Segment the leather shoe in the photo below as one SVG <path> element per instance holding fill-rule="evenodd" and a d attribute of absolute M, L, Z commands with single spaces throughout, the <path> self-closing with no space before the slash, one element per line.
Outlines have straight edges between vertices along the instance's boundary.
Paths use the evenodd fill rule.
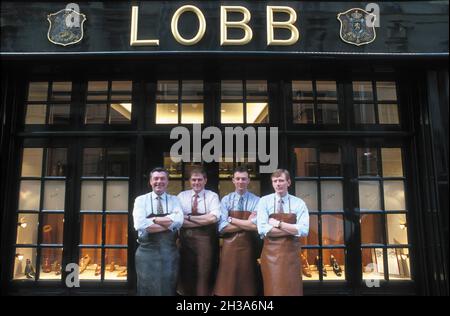
<path fill-rule="evenodd" d="M 317 267 L 318 272 L 319 271 L 320 263 L 319 256 L 316 256 L 315 263 Z M 322 274 L 323 272 L 323 277 L 327 277 L 327 272 L 324 266 L 323 265 Z"/>
<path fill-rule="evenodd" d="M 300 254 L 301 258 L 302 266 L 302 272 L 306 277 L 311 278 L 312 276 L 310 269 L 309 264 L 307 260 L 303 254 Z"/>
<path fill-rule="evenodd" d="M 330 257 L 330 262 L 332 267 L 335 274 L 339 277 L 342 275 L 342 270 L 335 257 L 331 254 Z"/>

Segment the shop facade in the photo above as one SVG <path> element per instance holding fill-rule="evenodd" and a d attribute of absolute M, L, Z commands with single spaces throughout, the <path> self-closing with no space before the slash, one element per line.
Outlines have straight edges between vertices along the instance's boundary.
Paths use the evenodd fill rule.
<path fill-rule="evenodd" d="M 134 3 L 80 2 L 68 7 L 56 2 L 2 3 L 1 18 L 2 91 L 1 172 L 1 216 L 2 293 L 9 295 L 131 295 L 135 294 L 134 253 L 137 247 L 132 218 L 133 203 L 136 196 L 148 192 L 148 171 L 159 165 L 170 171 L 170 192 L 174 194 L 189 188 L 186 176 L 193 165 L 202 164 L 208 171 L 208 188 L 222 196 L 233 190 L 230 178 L 234 166 L 248 165 L 252 180 L 250 190 L 259 195 L 271 193 L 270 174 L 259 172 L 268 160 L 249 161 L 249 137 L 241 158 L 237 148 L 221 161 L 173 162 L 169 154 L 177 139 L 170 138 L 173 128 L 182 126 L 191 132 L 192 144 L 198 139 L 201 149 L 210 139 L 194 133 L 194 124 L 218 129 L 225 144 L 226 128 L 234 128 L 237 134 L 277 128 L 276 160 L 293 175 L 290 192 L 304 199 L 310 211 L 310 235 L 301 242 L 310 269 L 303 275 L 305 295 L 448 295 L 448 1 L 381 1 L 376 3 L 304 1 L 233 1 L 227 2 L 143 1 Z M 79 287 L 68 286 L 71 263 L 80 264 Z M 378 18 L 369 23 L 371 7 Z M 267 137 L 266 151 L 273 149 Z M 341 270 L 333 269 L 333 257 Z"/>

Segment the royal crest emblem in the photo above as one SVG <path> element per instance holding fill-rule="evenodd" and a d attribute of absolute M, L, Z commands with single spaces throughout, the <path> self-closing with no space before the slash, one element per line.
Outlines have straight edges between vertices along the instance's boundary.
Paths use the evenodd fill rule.
<path fill-rule="evenodd" d="M 359 8 L 353 8 L 349 10 L 344 12 L 337 15 L 337 19 L 339 20 L 341 25 L 340 30 L 340 37 L 344 42 L 358 46 L 365 45 L 370 43 L 374 41 L 376 37 L 376 33 L 374 25 L 376 15 Z"/>
<path fill-rule="evenodd" d="M 83 30 L 83 25 L 86 20 L 86 16 L 72 9 L 65 8 L 55 13 L 47 15 L 47 19 L 50 23 L 47 36 L 49 41 L 57 45 L 67 46 L 75 44 L 81 41 L 84 35 Z"/>

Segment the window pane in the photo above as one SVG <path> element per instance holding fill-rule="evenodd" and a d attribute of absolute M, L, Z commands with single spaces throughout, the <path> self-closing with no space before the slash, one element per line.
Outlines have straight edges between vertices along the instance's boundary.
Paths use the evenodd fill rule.
<path fill-rule="evenodd" d="M 375 214 L 365 214 L 361 216 L 361 244 L 384 244 L 384 239 L 383 224 L 382 219 L 383 215 Z"/>
<path fill-rule="evenodd" d="M 41 185 L 40 181 L 31 181 L 25 180 L 21 181 L 19 198 L 19 210 L 34 210 L 39 211 L 40 197 L 40 193 Z"/>
<path fill-rule="evenodd" d="M 387 221 L 388 243 L 390 244 L 408 244 L 407 227 L 406 214 L 387 214 Z"/>
<path fill-rule="evenodd" d="M 108 149 L 107 176 L 112 177 L 129 177 L 129 149 L 112 148 Z"/>
<path fill-rule="evenodd" d="M 105 272 L 105 279 L 112 280 L 127 280 L 127 249 L 105 249 L 105 261 L 106 265 Z"/>
<path fill-rule="evenodd" d="M 177 124 L 178 122 L 178 105 L 176 104 L 157 104 L 156 107 L 156 124 Z"/>
<path fill-rule="evenodd" d="M 302 249 L 301 253 L 300 254 L 300 258 L 302 266 L 302 275 L 303 281 L 314 280 L 319 280 L 319 274 L 317 264 L 316 264 L 319 252 L 317 249 Z"/>
<path fill-rule="evenodd" d="M 85 148 L 83 154 L 83 177 L 87 177 L 104 176 L 104 157 L 102 148 Z"/>
<path fill-rule="evenodd" d="M 302 246 L 306 245 L 313 246 L 319 245 L 319 240 L 318 231 L 319 233 L 318 226 L 318 216 L 316 215 L 310 215 L 309 232 L 307 237 L 302 237 L 300 238 L 301 244 Z"/>
<path fill-rule="evenodd" d="M 17 236 L 16 243 L 19 244 L 33 244 L 33 245 L 37 244 L 37 237 L 38 223 L 39 219 L 38 218 L 39 214 L 26 214 L 20 213 L 22 214 L 18 214 L 17 229 Z"/>
<path fill-rule="evenodd" d="M 379 182 L 375 181 L 359 181 L 359 203 L 361 211 L 374 210 L 381 210 L 380 195 L 380 191 Z"/>
<path fill-rule="evenodd" d="M 58 210 L 63 211 L 65 208 L 65 181 L 44 181 L 44 201 L 43 210 Z"/>
<path fill-rule="evenodd" d="M 132 97 L 132 82 L 130 81 L 112 81 L 112 82 L 111 100 L 116 100 L 131 101 Z"/>
<path fill-rule="evenodd" d="M 313 100 L 313 96 L 312 81 L 293 81 L 292 84 L 293 99 L 296 100 L 308 100 L 312 101 Z"/>
<path fill-rule="evenodd" d="M 30 82 L 29 85 L 28 97 L 28 101 L 47 101 L 48 93 L 48 82 Z"/>
<path fill-rule="evenodd" d="M 178 88 L 178 81 L 159 81 L 157 82 L 157 86 L 156 97 L 157 101 L 173 101 L 178 102 L 178 97 L 179 93 Z"/>
<path fill-rule="evenodd" d="M 247 103 L 247 113 L 246 122 L 249 124 L 260 124 L 269 123 L 269 111 L 268 104 L 266 103 Z"/>
<path fill-rule="evenodd" d="M 106 124 L 107 109 L 107 105 L 105 104 L 86 104 L 85 124 Z"/>
<path fill-rule="evenodd" d="M 267 81 L 266 81 L 247 80 L 249 81 L 246 81 L 246 90 L 247 100 L 250 101 L 266 101 L 268 97 L 267 94 Z"/>
<path fill-rule="evenodd" d="M 357 148 L 358 170 L 358 176 L 376 176 L 380 175 L 378 168 L 378 153 L 376 148 Z"/>
<path fill-rule="evenodd" d="M 318 211 L 318 207 L 317 186 L 317 182 L 315 181 L 296 181 L 296 192 L 297 196 L 303 200 L 306 204 L 308 208 L 308 211 Z"/>
<path fill-rule="evenodd" d="M 203 81 L 182 81 L 182 100 L 197 101 L 203 101 L 204 89 L 203 85 Z"/>
<path fill-rule="evenodd" d="M 80 270 L 80 274 L 79 278 L 82 280 L 100 280 L 101 276 L 101 249 L 89 249 L 81 248 L 80 251 L 80 258 L 79 262 Z"/>
<path fill-rule="evenodd" d="M 295 124 L 313 124 L 315 123 L 314 110 L 314 105 L 311 103 L 303 103 L 301 104 L 293 104 L 293 120 Z"/>
<path fill-rule="evenodd" d="M 128 181 L 107 181 L 106 204 L 106 211 L 128 211 Z"/>
<path fill-rule="evenodd" d="M 27 279 L 34 280 L 36 273 L 36 248 L 17 248 L 15 254 L 14 267 L 13 278 L 23 280 Z"/>
<path fill-rule="evenodd" d="M 318 104 L 317 107 L 317 123 L 320 124 L 339 124 L 339 116 L 338 105 L 336 104 Z"/>
<path fill-rule="evenodd" d="M 316 81 L 317 100 L 337 100 L 337 86 L 335 81 Z"/>
<path fill-rule="evenodd" d="M 384 192 L 385 206 L 385 210 L 391 211 L 392 210 L 406 210 L 405 203 L 405 196 L 404 185 L 403 181 L 384 181 Z"/>
<path fill-rule="evenodd" d="M 99 211 L 103 210 L 103 181 L 83 181 L 81 188 L 81 202 L 80 211 Z"/>
<path fill-rule="evenodd" d="M 221 82 L 221 92 L 222 100 L 239 100 L 243 99 L 243 82 L 239 80 L 227 80 Z"/>
<path fill-rule="evenodd" d="M 256 180 L 252 180 L 248 186 L 248 190 L 258 196 L 262 195 L 261 194 L 261 186 L 260 181 Z"/>
<path fill-rule="evenodd" d="M 167 193 L 171 194 L 172 195 L 178 195 L 182 190 L 182 182 L 180 181 L 174 180 L 170 180 L 167 189 Z"/>
<path fill-rule="evenodd" d="M 324 275 L 324 280 L 345 280 L 345 254 L 344 249 L 323 249 L 323 262 L 327 271 L 326 275 Z"/>
<path fill-rule="evenodd" d="M 382 124 L 399 124 L 398 108 L 396 104 L 378 104 L 379 123 Z"/>
<path fill-rule="evenodd" d="M 42 172 L 42 168 L 43 150 L 42 148 L 23 148 L 23 157 L 21 175 L 23 177 L 40 177 Z"/>
<path fill-rule="evenodd" d="M 132 104 L 130 103 L 112 103 L 111 105 L 110 112 L 110 116 L 109 120 L 110 124 L 113 124 L 130 123 L 131 119 L 132 108 Z"/>
<path fill-rule="evenodd" d="M 342 183 L 339 181 L 321 181 L 321 207 L 322 211 L 343 211 L 343 192 Z"/>
<path fill-rule="evenodd" d="M 203 104 L 197 103 L 195 103 L 189 104 L 186 103 L 182 105 L 182 116 L 181 123 L 184 124 L 202 124 L 204 123 Z"/>
<path fill-rule="evenodd" d="M 322 215 L 322 245 L 344 245 L 343 215 Z"/>
<path fill-rule="evenodd" d="M 108 82 L 106 81 L 89 81 L 88 84 L 88 100 L 97 100 L 106 101 L 108 97 Z"/>
<path fill-rule="evenodd" d="M 402 157 L 402 153 L 401 148 L 381 148 L 382 161 L 383 175 L 385 177 L 403 177 Z"/>
<path fill-rule="evenodd" d="M 53 82 L 52 89 L 51 100 L 56 101 L 69 101 L 71 100 L 71 96 L 72 84 L 71 82 Z"/>
<path fill-rule="evenodd" d="M 376 124 L 375 112 L 373 104 L 356 104 L 354 105 L 355 115 L 355 123 L 358 124 Z"/>
<path fill-rule="evenodd" d="M 70 105 L 50 105 L 49 107 L 49 111 L 48 124 L 69 124 L 70 122 Z"/>
<path fill-rule="evenodd" d="M 376 83 L 377 89 L 377 93 L 378 101 L 397 101 L 396 83 L 394 82 L 378 82 Z"/>
<path fill-rule="evenodd" d="M 42 248 L 41 252 L 40 273 L 39 279 L 44 280 L 56 280 L 61 279 L 61 275 L 62 271 L 61 266 L 62 260 L 62 256 L 63 248 Z"/>
<path fill-rule="evenodd" d="M 105 244 L 110 245 L 128 245 L 128 215 L 106 215 L 106 235 Z"/>
<path fill-rule="evenodd" d="M 46 122 L 46 105 L 44 104 L 32 105 L 28 104 L 27 107 L 26 115 L 25 120 L 25 124 L 45 124 Z"/>
<path fill-rule="evenodd" d="M 47 148 L 46 175 L 49 176 L 59 176 L 61 177 L 66 176 L 67 162 L 67 148 Z"/>
<path fill-rule="evenodd" d="M 387 249 L 388 260 L 389 278 L 392 279 L 411 279 L 410 270 L 410 265 L 409 252 L 407 248 L 398 248 L 394 249 Z"/>
<path fill-rule="evenodd" d="M 64 214 L 53 214 L 46 213 L 43 214 L 42 235 L 42 244 L 63 244 L 63 238 L 64 218 Z"/>
<path fill-rule="evenodd" d="M 235 190 L 234 184 L 229 180 L 220 180 L 219 183 L 219 196 L 221 200 L 225 195 L 226 195 Z"/>
<path fill-rule="evenodd" d="M 296 177 L 314 177 L 318 176 L 317 152 L 315 148 L 295 148 L 294 152 L 296 156 Z"/>
<path fill-rule="evenodd" d="M 222 103 L 221 106 L 221 123 L 229 123 L 233 124 L 244 123 L 244 116 L 243 103 Z"/>
<path fill-rule="evenodd" d="M 363 248 L 362 251 L 362 263 L 363 279 L 368 280 L 375 280 L 384 279 L 384 266 L 383 249 L 379 248 Z"/>
<path fill-rule="evenodd" d="M 366 100 L 370 101 L 374 99 L 373 96 L 373 91 L 372 82 L 368 81 L 355 81 L 357 82 L 353 82 L 353 96 L 354 100 Z"/>
<path fill-rule="evenodd" d="M 329 146 L 325 147 L 320 147 L 320 177 L 328 177 L 341 176 L 341 159 L 340 148 L 336 146 Z"/>
<path fill-rule="evenodd" d="M 81 239 L 81 245 L 100 245 L 102 242 L 102 215 L 96 214 L 97 215 L 83 214 L 81 216 L 81 227 L 80 231 Z"/>

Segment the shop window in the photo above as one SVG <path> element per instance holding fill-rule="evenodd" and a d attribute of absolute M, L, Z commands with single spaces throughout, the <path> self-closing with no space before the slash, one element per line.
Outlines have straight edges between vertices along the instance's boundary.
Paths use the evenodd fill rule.
<path fill-rule="evenodd" d="M 359 203 L 361 234 L 361 247 L 363 279 L 411 279 L 409 255 L 409 247 L 407 229 L 407 208 L 405 194 L 405 181 L 402 148 L 385 148 L 373 147 L 371 148 L 357 148 L 356 152 L 358 160 Z"/>
<path fill-rule="evenodd" d="M 302 264 L 303 281 L 314 280 L 345 280 L 346 246 L 344 240 L 344 214 L 342 160 L 340 146 L 334 146 L 304 147 L 294 149 L 295 159 L 295 185 L 296 195 L 306 203 L 310 216 L 310 230 L 308 236 L 301 238 L 302 250 L 300 257 Z"/>
<path fill-rule="evenodd" d="M 85 124 L 128 124 L 131 122 L 132 108 L 132 81 L 88 81 L 88 87 L 85 111 Z"/>
<path fill-rule="evenodd" d="M 80 280 L 127 280 L 127 260 L 129 201 L 129 149 L 123 148 L 83 148 L 81 187 L 80 210 L 80 235 L 79 256 Z"/>
<path fill-rule="evenodd" d="M 265 124 L 269 122 L 269 109 L 268 104 L 267 81 L 259 80 L 225 80 L 221 82 L 221 124 Z"/>
<path fill-rule="evenodd" d="M 164 154 L 164 167 L 169 173 L 169 184 L 167 190 L 168 194 L 177 195 L 182 191 L 191 189 L 189 178 L 190 172 L 193 168 L 197 167 L 201 167 L 203 165 L 200 163 L 188 163 L 178 162 L 176 163 L 172 161 L 170 157 L 170 153 L 166 152 Z"/>
<path fill-rule="evenodd" d="M 203 81 L 186 80 L 172 81 L 165 81 L 161 80 L 157 82 L 156 101 L 156 124 L 204 124 L 204 92 Z"/>
<path fill-rule="evenodd" d="M 18 280 L 42 280 L 61 279 L 61 271 L 66 191 L 67 148 L 23 148 L 22 155 L 20 186 L 17 217 L 17 227 L 15 257 L 13 279 Z"/>
<path fill-rule="evenodd" d="M 335 81 L 317 81 L 293 81 L 292 86 L 293 122 L 296 124 L 329 124 L 336 125 L 340 123 L 338 102 L 337 85 Z"/>
<path fill-rule="evenodd" d="M 28 90 L 25 115 L 25 125 L 65 125 L 70 123 L 70 108 L 72 88 L 72 82 L 30 82 L 28 86 Z"/>
<path fill-rule="evenodd" d="M 396 82 L 387 82 L 379 81 L 375 82 L 369 81 L 355 81 L 353 84 L 353 96 L 354 120 L 355 124 L 364 124 L 373 125 L 377 124 L 382 125 L 400 125 L 396 87 Z"/>

